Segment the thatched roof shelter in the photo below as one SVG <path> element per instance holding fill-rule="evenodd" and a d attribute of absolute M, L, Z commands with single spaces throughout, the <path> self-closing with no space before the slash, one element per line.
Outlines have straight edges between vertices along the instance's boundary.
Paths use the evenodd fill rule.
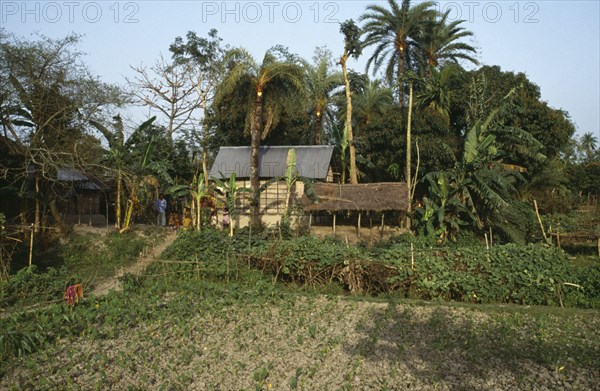
<path fill-rule="evenodd" d="M 318 198 L 318 203 L 313 203 L 305 194 L 300 201 L 305 211 L 327 211 L 331 212 L 344 211 L 372 211 L 376 212 L 406 210 L 407 208 L 407 196 L 408 188 L 406 183 L 400 182 L 395 183 L 372 183 L 352 185 L 348 184 L 315 183 L 313 186 Z"/>

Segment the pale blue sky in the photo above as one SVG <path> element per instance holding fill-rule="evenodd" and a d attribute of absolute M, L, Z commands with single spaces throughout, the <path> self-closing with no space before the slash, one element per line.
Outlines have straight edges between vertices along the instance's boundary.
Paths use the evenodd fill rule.
<path fill-rule="evenodd" d="M 205 37 L 210 28 L 217 28 L 225 43 L 246 48 L 258 59 L 273 45 L 282 44 L 307 59 L 311 58 L 315 47 L 325 45 L 337 56 L 341 54 L 342 42 L 338 23 L 350 18 L 357 19 L 373 1 L 155 1 L 12 1 L 0 0 L 0 26 L 11 32 L 26 37 L 35 32 L 57 38 L 73 32 L 85 35 L 79 48 L 88 53 L 85 59 L 91 70 L 105 81 L 123 84 L 125 76 L 132 76 L 129 65 L 151 64 L 162 54 L 168 57 L 168 47 L 176 36 L 184 36 L 190 29 Z M 439 1 L 439 9 L 452 9 L 452 17 L 467 20 L 464 26 L 475 34 L 474 44 L 480 51 L 478 60 L 487 65 L 500 65 L 502 69 L 524 73 L 541 88 L 542 98 L 552 107 L 568 111 L 580 134 L 591 132 L 600 138 L 600 1 Z M 363 70 L 367 55 L 351 65 L 358 70 Z"/>

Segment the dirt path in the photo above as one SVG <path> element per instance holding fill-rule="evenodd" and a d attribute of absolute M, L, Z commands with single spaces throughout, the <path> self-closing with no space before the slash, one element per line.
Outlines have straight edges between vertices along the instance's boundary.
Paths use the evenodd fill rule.
<path fill-rule="evenodd" d="M 137 275 L 141 274 L 150 263 L 158 259 L 164 250 L 175 240 L 177 236 L 176 232 L 170 231 L 164 238 L 164 240 L 159 244 L 151 249 L 145 256 L 141 256 L 135 263 L 127 267 L 121 269 L 112 277 L 100 282 L 91 293 L 92 296 L 101 296 L 107 294 L 112 289 L 118 291 L 122 291 L 122 285 L 119 279 L 126 274 L 133 274 Z"/>

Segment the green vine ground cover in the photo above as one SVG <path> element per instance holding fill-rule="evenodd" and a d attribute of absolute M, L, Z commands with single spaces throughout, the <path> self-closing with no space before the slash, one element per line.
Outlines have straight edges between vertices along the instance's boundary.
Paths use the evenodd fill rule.
<path fill-rule="evenodd" d="M 600 378 L 600 317 L 597 309 L 561 308 L 557 306 L 518 306 L 511 304 L 468 304 L 472 302 L 548 302 L 558 303 L 556 287 L 567 280 L 586 284 L 586 288 L 561 291 L 563 305 L 593 306 L 593 290 L 569 267 L 568 259 L 550 249 L 500 247 L 490 253 L 491 265 L 498 264 L 503 250 L 511 254 L 510 264 L 520 271 L 520 257 L 540 256 L 534 263 L 541 268 L 545 261 L 557 264 L 540 277 L 531 268 L 507 291 L 523 295 L 534 290 L 525 286 L 539 280 L 536 296 L 505 299 L 504 291 L 476 298 L 452 293 L 458 288 L 442 285 L 434 289 L 417 282 L 440 271 L 454 278 L 460 273 L 491 279 L 494 273 L 486 266 L 488 254 L 457 248 L 430 248 L 430 243 L 415 243 L 415 272 L 398 273 L 399 265 L 410 270 L 406 239 L 398 239 L 374 248 L 348 247 L 340 242 L 318 242 L 310 238 L 271 242 L 244 234 L 230 240 L 221 232 L 207 231 L 182 235 L 164 252 L 162 260 L 150 266 L 144 275 L 124 277 L 124 291 L 97 298 L 89 298 L 72 308 L 62 303 L 27 312 L 15 312 L 0 318 L 0 389 L 150 389 L 279 390 L 504 389 L 594 389 Z M 347 296 L 352 280 L 363 293 Z M 414 300 L 421 297 L 464 301 L 443 302 Z M 473 276 L 457 283 L 458 287 L 477 280 Z M 374 276 L 387 277 L 386 283 L 373 283 Z M 444 268 L 437 264 L 452 259 L 456 261 Z M 321 263 L 318 251 L 323 249 L 326 262 Z M 593 276 L 588 279 L 592 286 L 599 281 Z M 305 259 L 303 268 L 294 259 Z M 427 256 L 435 260 L 426 267 Z M 372 288 L 377 297 L 366 295 Z"/>

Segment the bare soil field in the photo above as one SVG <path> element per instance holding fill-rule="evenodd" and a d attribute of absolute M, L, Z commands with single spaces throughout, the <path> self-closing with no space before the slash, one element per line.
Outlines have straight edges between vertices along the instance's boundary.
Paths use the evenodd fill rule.
<path fill-rule="evenodd" d="M 233 302 L 211 310 L 187 296 L 168 293 L 155 301 L 164 307 L 185 305 L 199 308 L 195 315 L 180 319 L 167 316 L 122 329 L 115 338 L 90 338 L 84 335 L 71 340 L 60 340 L 54 345 L 16 363 L 0 381 L 0 389 L 111 389 L 115 390 L 156 389 L 179 390 L 566 390 L 593 390 L 599 388 L 600 320 L 597 315 L 581 317 L 575 313 L 570 319 L 579 329 L 574 335 L 560 335 L 563 318 L 548 315 L 543 322 L 521 311 L 488 313 L 472 309 L 447 306 L 382 303 L 349 300 L 335 297 L 289 298 L 254 304 Z M 565 338 L 577 343 L 564 344 Z M 571 327 L 563 333 L 573 333 Z"/>

